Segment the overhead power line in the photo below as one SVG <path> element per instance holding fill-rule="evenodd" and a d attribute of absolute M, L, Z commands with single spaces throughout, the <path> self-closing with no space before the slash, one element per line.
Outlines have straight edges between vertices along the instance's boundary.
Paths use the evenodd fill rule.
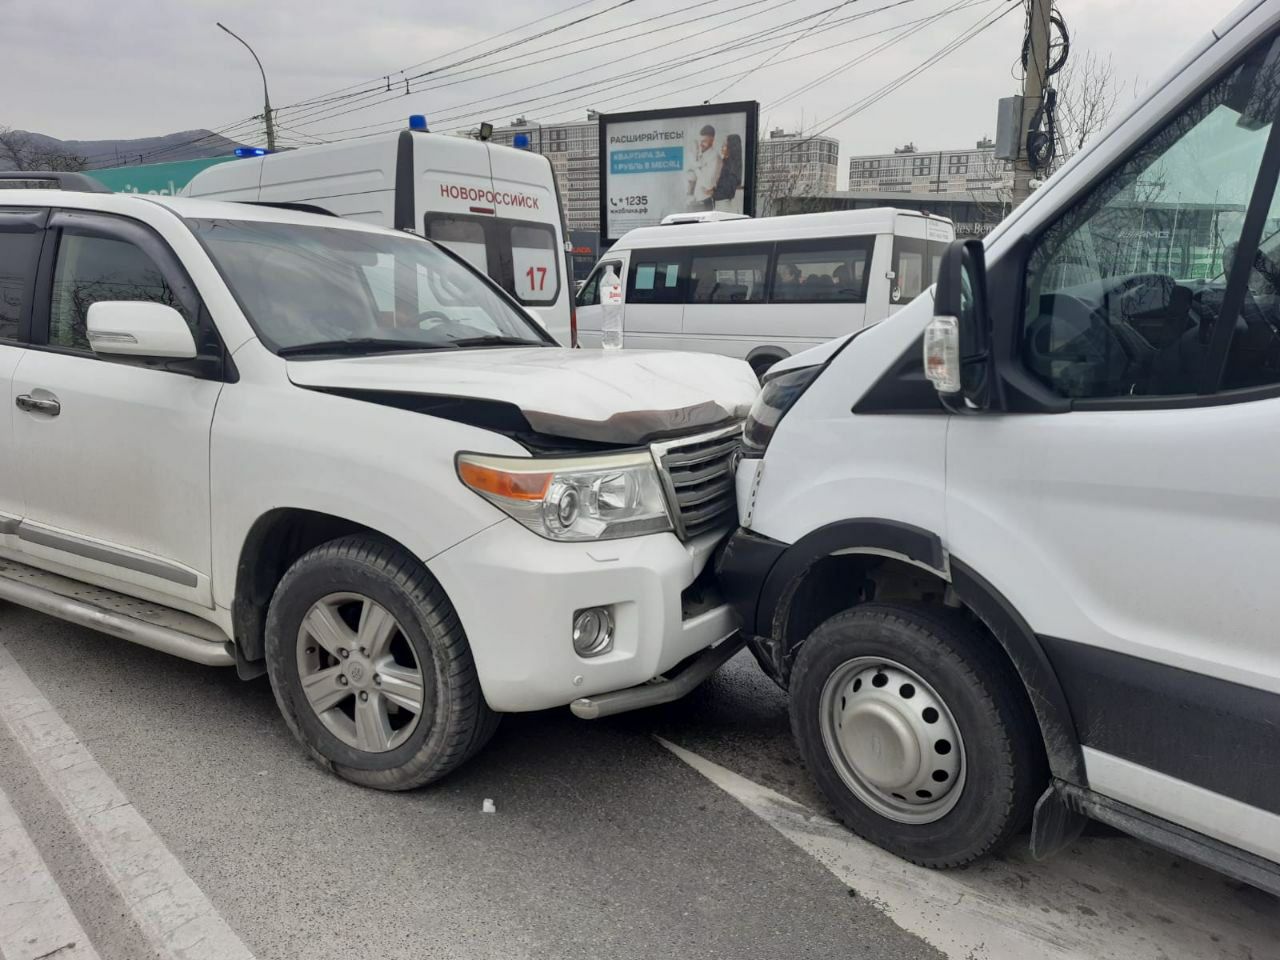
<path fill-rule="evenodd" d="M 802 35 L 810 31 L 810 26 L 802 26 L 790 33 L 785 28 L 802 24 L 847 5 L 851 0 L 845 2 L 795 19 L 787 23 L 730 39 L 703 51 L 697 56 L 677 61 L 671 60 L 655 65 L 560 89 L 538 96 L 525 96 L 518 100 L 498 102 L 501 98 L 532 92 L 538 87 L 556 82 L 550 81 L 454 105 L 434 118 L 439 125 L 468 125 L 460 122 L 478 119 L 481 108 L 491 115 L 517 110 L 555 98 L 555 102 L 544 104 L 539 109 L 558 113 L 568 101 L 597 102 L 602 93 L 621 87 L 628 88 L 623 96 L 675 82 L 686 77 L 705 79 L 705 68 L 644 87 L 635 88 L 636 82 L 705 60 L 765 44 L 767 50 L 785 47 L 791 34 Z M 315 132 L 317 136 L 331 136 L 342 133 L 363 132 L 367 133 L 396 128 L 397 124 L 378 123 Z M 897 0 L 891 3 L 849 16 L 828 24 L 828 28 L 856 21 L 915 0 Z M 632 54 L 636 58 L 660 48 L 681 42 L 685 37 Z M 607 63 L 588 68 L 587 72 L 612 66 Z M 750 14 L 741 21 L 760 14 Z"/>

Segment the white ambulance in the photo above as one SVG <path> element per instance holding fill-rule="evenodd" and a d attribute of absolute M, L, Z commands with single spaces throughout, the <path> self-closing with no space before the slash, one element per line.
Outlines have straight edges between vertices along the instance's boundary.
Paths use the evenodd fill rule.
<path fill-rule="evenodd" d="M 411 129 L 235 161 L 211 168 L 195 176 L 184 192 L 193 197 L 292 206 L 419 234 L 437 241 L 485 273 L 513 296 L 564 346 L 572 343 L 572 272 L 566 257 L 566 233 L 557 186 L 549 159 L 533 152 L 465 138 Z"/>

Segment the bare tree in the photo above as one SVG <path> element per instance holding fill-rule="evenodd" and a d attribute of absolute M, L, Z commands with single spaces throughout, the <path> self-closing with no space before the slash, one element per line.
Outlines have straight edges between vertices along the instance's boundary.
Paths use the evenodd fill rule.
<path fill-rule="evenodd" d="M 16 130 L 0 125 L 0 166 L 15 170 L 84 171 L 88 165 L 87 158 L 51 145 L 42 144 L 26 132 Z"/>
<path fill-rule="evenodd" d="M 1069 56 L 1063 68 L 1050 82 L 1056 91 L 1056 149 L 1053 165 L 1054 170 L 1063 165 L 1091 139 L 1106 127 L 1130 84 L 1117 78 L 1113 60 L 1110 55 L 1104 58 L 1089 50 L 1083 55 Z"/>

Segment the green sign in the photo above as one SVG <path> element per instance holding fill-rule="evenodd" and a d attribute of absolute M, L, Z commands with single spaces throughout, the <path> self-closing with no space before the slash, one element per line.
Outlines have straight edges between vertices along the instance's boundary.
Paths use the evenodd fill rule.
<path fill-rule="evenodd" d="M 86 172 L 113 192 L 146 194 L 166 196 L 177 195 L 191 180 L 196 174 L 214 165 L 237 159 L 233 156 L 219 157 L 91 170 Z"/>

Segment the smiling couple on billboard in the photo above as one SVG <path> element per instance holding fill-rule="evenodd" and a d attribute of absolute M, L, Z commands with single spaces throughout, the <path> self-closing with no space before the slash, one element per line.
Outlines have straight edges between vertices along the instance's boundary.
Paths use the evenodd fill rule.
<path fill-rule="evenodd" d="M 692 166 L 687 172 L 688 181 L 689 211 L 716 210 L 742 212 L 736 195 L 743 181 L 743 156 L 741 135 L 734 133 L 728 134 L 719 146 L 716 141 L 717 131 L 713 125 L 707 124 L 700 129 Z"/>

